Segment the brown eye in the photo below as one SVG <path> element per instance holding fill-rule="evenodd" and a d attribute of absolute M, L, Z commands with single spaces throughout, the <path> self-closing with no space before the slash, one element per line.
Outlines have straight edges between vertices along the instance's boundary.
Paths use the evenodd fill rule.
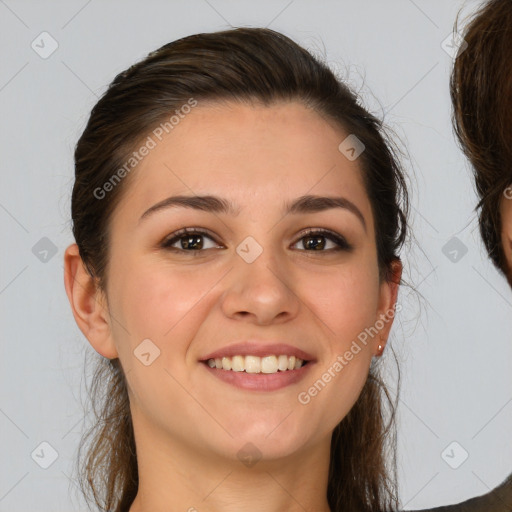
<path fill-rule="evenodd" d="M 309 252 L 327 252 L 344 250 L 349 251 L 353 249 L 341 235 L 327 230 L 312 230 L 303 235 L 294 245 L 302 241 L 303 249 Z M 331 242 L 331 247 L 325 247 L 329 245 L 326 241 L 327 240 Z"/>
<path fill-rule="evenodd" d="M 174 233 L 162 243 L 162 248 L 170 250 L 186 252 L 202 252 L 202 250 L 213 248 L 219 248 L 219 246 L 212 236 L 206 232 L 201 230 L 190 228 L 185 228 Z M 208 244 L 204 239 L 209 239 L 213 243 Z"/>

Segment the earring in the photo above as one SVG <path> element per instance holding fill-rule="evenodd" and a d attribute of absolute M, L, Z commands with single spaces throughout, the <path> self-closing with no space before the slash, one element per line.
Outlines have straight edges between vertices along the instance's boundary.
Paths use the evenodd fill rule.
<path fill-rule="evenodd" d="M 383 353 L 384 347 L 382 344 L 379 344 L 378 347 L 378 351 L 376 355 L 377 357 L 381 357 Z"/>

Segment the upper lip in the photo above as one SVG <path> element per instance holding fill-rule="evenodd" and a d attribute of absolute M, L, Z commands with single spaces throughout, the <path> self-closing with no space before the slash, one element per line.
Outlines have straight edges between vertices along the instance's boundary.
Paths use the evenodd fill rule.
<path fill-rule="evenodd" d="M 272 355 L 283 355 L 294 356 L 305 361 L 315 361 L 314 357 L 310 354 L 292 345 L 285 343 L 274 343 L 262 342 L 251 340 L 229 345 L 214 351 L 203 357 L 200 361 L 205 361 L 212 359 L 226 357 L 232 357 L 238 355 L 252 355 L 262 357 Z"/>

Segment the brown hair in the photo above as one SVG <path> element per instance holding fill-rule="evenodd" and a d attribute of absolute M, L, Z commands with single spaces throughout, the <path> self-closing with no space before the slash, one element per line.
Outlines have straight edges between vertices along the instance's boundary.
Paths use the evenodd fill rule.
<path fill-rule="evenodd" d="M 508 0 L 491 0 L 478 10 L 466 27 L 463 34 L 464 41 L 455 60 L 450 80 L 450 91 L 453 108 L 453 123 L 455 132 L 465 154 L 472 164 L 477 193 L 480 199 L 478 204 L 480 232 L 489 255 L 497 268 L 509 277 L 509 273 L 501 241 L 500 203 L 505 190 L 512 182 L 512 3 Z M 455 25 L 457 31 L 459 13 Z M 512 280 L 508 278 L 512 287 Z"/>
<path fill-rule="evenodd" d="M 117 76 L 92 110 L 89 121 L 75 149 L 75 180 L 72 196 L 73 233 L 85 266 L 101 287 L 106 291 L 109 259 L 109 218 L 130 182 L 129 174 L 103 199 L 97 199 L 93 191 L 102 187 L 123 165 L 133 148 L 157 126 L 189 100 L 255 102 L 269 106 L 279 102 L 299 101 L 347 133 L 356 135 L 366 146 L 359 160 L 375 220 L 378 261 L 381 279 L 394 280 L 392 265 L 405 239 L 408 202 L 406 186 L 393 143 L 387 139 L 381 122 L 358 104 L 358 98 L 328 67 L 287 37 L 270 29 L 256 28 L 240 28 L 231 30 L 193 35 L 165 45 Z M 349 413 L 333 431 L 327 496 L 331 510 L 371 511 L 390 510 L 397 506 L 394 420 L 395 406 L 378 375 L 378 366 L 373 364 L 361 395 Z M 137 460 L 125 378 L 118 359 L 109 360 L 99 358 L 89 393 L 97 421 L 81 441 L 80 456 L 88 441 L 84 464 L 78 463 L 82 493 L 102 510 L 127 511 L 134 500 L 138 485 Z"/>

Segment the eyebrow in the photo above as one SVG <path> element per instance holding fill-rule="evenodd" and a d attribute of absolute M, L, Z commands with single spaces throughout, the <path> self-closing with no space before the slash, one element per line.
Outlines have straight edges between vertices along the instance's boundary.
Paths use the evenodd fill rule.
<path fill-rule="evenodd" d="M 144 212 L 140 218 L 139 223 L 154 213 L 171 208 L 187 208 L 214 213 L 218 213 L 236 216 L 240 213 L 241 209 L 226 199 L 211 195 L 201 196 L 171 196 L 157 203 Z M 343 197 L 330 197 L 324 196 L 304 195 L 291 202 L 285 202 L 283 209 L 285 214 L 303 214 L 314 213 L 336 208 L 340 208 L 348 211 L 354 214 L 360 220 L 366 232 L 367 228 L 365 219 L 359 208 L 351 201 Z"/>

